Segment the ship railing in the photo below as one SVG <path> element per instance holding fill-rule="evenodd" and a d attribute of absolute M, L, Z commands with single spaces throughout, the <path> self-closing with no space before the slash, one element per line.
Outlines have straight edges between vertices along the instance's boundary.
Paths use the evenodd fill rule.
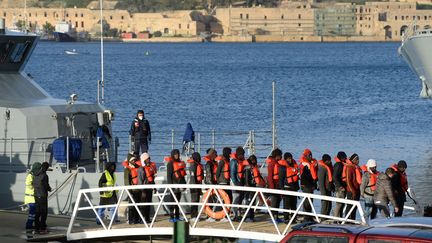
<path fill-rule="evenodd" d="M 271 131 L 263 130 L 259 131 L 255 130 L 245 131 L 220 131 L 213 129 L 211 130 L 195 131 L 195 141 L 191 144 L 186 144 L 187 146 L 183 143 L 183 131 L 179 131 L 172 129 L 174 130 L 158 131 L 152 131 L 152 140 L 149 146 L 149 152 L 153 160 L 160 163 L 162 162 L 165 156 L 169 156 L 172 149 L 176 148 L 181 150 L 184 155 L 189 155 L 193 152 L 198 152 L 202 155 L 205 155 L 208 148 L 213 148 L 217 150 L 220 155 L 223 147 L 230 147 L 234 149 L 239 146 L 242 146 L 246 151 L 248 155 L 256 155 L 260 161 L 267 157 L 273 148 L 272 141 Z M 118 138 L 119 140 L 120 146 L 118 150 L 119 156 L 119 161 L 124 160 L 129 152 L 133 151 L 133 142 L 127 131 L 116 131 L 115 134 L 120 134 Z"/>
<path fill-rule="evenodd" d="M 417 21 L 415 20 L 410 23 L 410 24 L 405 30 L 402 36 L 402 45 L 410 38 L 414 35 L 415 35 L 416 31 L 418 31 L 418 28 Z"/>
<path fill-rule="evenodd" d="M 212 185 L 172 184 L 157 184 L 153 185 L 121 186 L 103 188 L 83 189 L 79 191 L 67 232 L 67 240 L 78 240 L 111 237 L 125 237 L 159 235 L 173 235 L 173 224 L 168 221 L 168 217 L 160 212 L 162 208 L 169 208 L 178 207 L 180 216 L 188 225 L 190 236 L 222 237 L 272 241 L 280 241 L 289 231 L 297 219 L 304 217 L 311 217 L 314 221 L 323 223 L 358 224 L 366 224 L 363 210 L 359 201 L 355 201 L 327 196 L 290 191 L 270 189 L 255 187 L 247 187 Z M 329 201 L 333 203 L 341 203 L 346 205 L 346 217 L 337 217 L 319 213 L 318 207 L 313 204 L 313 200 Z M 295 210 L 271 207 L 267 199 L 270 195 L 282 197 L 296 197 L 300 200 Z M 126 207 L 132 208 L 137 211 L 142 224 L 126 224 L 124 218 L 120 218 L 120 222 L 115 222 L 117 218 L 113 216 Z M 135 201 L 132 195 L 139 190 L 152 190 L 157 191 L 157 196 L 153 197 L 153 201 L 144 203 Z M 174 196 L 178 191 L 184 194 L 193 189 L 202 191 L 203 195 L 199 202 L 192 202 L 187 198 L 178 199 Z M 99 205 L 99 195 L 104 192 L 110 192 L 115 190 L 118 199 L 115 203 L 108 205 Z M 234 193 L 244 192 L 247 198 L 246 203 L 228 203 L 226 191 L 230 191 Z M 212 222 L 208 221 L 205 212 L 212 210 L 211 207 L 221 209 L 223 220 Z M 78 225 L 74 222 L 83 215 L 94 217 L 96 222 L 90 225 Z M 274 215 L 277 211 L 280 214 L 286 213 L 291 214 L 290 220 L 285 224 L 278 224 Z M 152 207 L 151 219 L 147 222 L 141 209 L 144 205 Z M 229 217 L 225 217 L 234 209 L 241 210 L 239 221 L 234 221 Z M 107 211 L 112 209 L 113 215 L 108 219 L 102 218 L 97 211 L 101 209 Z M 191 206 L 198 206 L 198 216 L 190 220 L 189 210 Z M 253 222 L 249 222 L 248 215 L 252 211 L 256 212 Z M 349 219 L 349 215 L 357 209 L 357 219 Z M 305 203 L 312 205 L 310 211 L 303 210 Z M 129 201 L 123 201 L 124 196 Z"/>
<path fill-rule="evenodd" d="M 57 137 L 47 137 L 27 138 L 23 138 L 11 137 L 9 138 L 0 138 L 0 171 L 10 171 L 8 172 L 25 171 L 29 165 L 21 163 L 24 155 L 28 162 L 31 157 L 37 157 L 39 160 L 48 161 L 51 155 L 51 148 L 53 140 Z"/>

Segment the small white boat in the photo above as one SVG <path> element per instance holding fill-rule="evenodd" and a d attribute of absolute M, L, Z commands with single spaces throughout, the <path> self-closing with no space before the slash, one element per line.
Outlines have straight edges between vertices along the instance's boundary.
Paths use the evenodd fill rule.
<path fill-rule="evenodd" d="M 65 50 L 65 53 L 69 55 L 75 55 L 80 54 L 74 49 L 72 50 Z"/>

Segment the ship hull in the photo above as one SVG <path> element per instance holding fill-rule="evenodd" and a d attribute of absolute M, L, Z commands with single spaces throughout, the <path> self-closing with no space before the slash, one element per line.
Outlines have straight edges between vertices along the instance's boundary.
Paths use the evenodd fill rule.
<path fill-rule="evenodd" d="M 61 42 L 75 42 L 76 40 L 76 38 L 71 37 L 69 34 L 65 33 L 57 32 L 55 32 L 53 33 L 56 41 Z"/>
<path fill-rule="evenodd" d="M 399 50 L 400 53 L 404 59 L 408 64 L 414 73 L 415 73 L 422 83 L 423 87 L 420 96 L 424 98 L 432 98 L 432 34 L 427 35 L 416 35 L 412 36 L 405 41 L 404 41 Z"/>

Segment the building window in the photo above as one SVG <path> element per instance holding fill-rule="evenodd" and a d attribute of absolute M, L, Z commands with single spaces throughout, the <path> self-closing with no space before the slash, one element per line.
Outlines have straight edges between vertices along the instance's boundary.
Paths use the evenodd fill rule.
<path fill-rule="evenodd" d="M 413 16 L 413 20 L 415 20 L 415 16 Z"/>
<path fill-rule="evenodd" d="M 298 19 L 301 19 L 301 14 L 298 14 Z"/>
<path fill-rule="evenodd" d="M 267 20 L 267 16 L 264 16 L 264 19 Z"/>
<path fill-rule="evenodd" d="M 181 24 L 179 24 L 179 29 L 181 29 Z"/>
<path fill-rule="evenodd" d="M 121 16 L 121 19 L 124 20 L 124 16 Z"/>
<path fill-rule="evenodd" d="M 82 12 L 81 15 L 82 19 L 84 16 L 84 14 Z"/>
<path fill-rule="evenodd" d="M 420 16 L 417 16 L 417 20 L 420 20 Z"/>
<path fill-rule="evenodd" d="M 5 18 L 7 16 L 6 12 L 4 12 L 3 15 Z"/>
<path fill-rule="evenodd" d="M 29 13 L 29 17 L 31 17 L 31 13 Z"/>
<path fill-rule="evenodd" d="M 249 15 L 247 13 L 246 15 L 246 19 L 249 19 Z"/>
<path fill-rule="evenodd" d="M 404 20 L 404 16 L 401 16 L 401 19 Z"/>
<path fill-rule="evenodd" d="M 243 14 L 240 14 L 240 19 L 244 18 L 243 17 Z"/>
<path fill-rule="evenodd" d="M 284 15 L 281 15 L 281 19 L 284 19 Z M 319 20 L 319 17 L 318 18 Z"/>
<path fill-rule="evenodd" d="M 113 18 L 113 16 L 110 16 L 110 20 L 114 19 Z"/>
<path fill-rule="evenodd" d="M 360 20 L 363 20 L 363 17 L 360 16 Z"/>
<path fill-rule="evenodd" d="M 81 22 L 81 27 L 84 28 L 84 21 Z"/>
<path fill-rule="evenodd" d="M 191 28 L 190 27 L 190 24 L 187 24 L 187 29 Z"/>
<path fill-rule="evenodd" d="M 47 17 L 47 12 L 44 12 L 44 17 Z"/>
<path fill-rule="evenodd" d="M 397 20 L 397 16 L 395 16 L 395 20 Z"/>
<path fill-rule="evenodd" d="M 299 22 L 298 27 L 301 27 L 301 23 L 300 24 Z"/>
<path fill-rule="evenodd" d="M 69 15 L 70 14 L 66 13 L 66 17 L 69 17 Z"/>
<path fill-rule="evenodd" d="M 168 28 L 164 28 L 164 34 L 169 34 L 169 29 Z"/>
<path fill-rule="evenodd" d="M 78 17 L 78 13 L 75 13 L 75 17 Z"/>
<path fill-rule="evenodd" d="M 75 27 L 78 27 L 78 21 L 75 22 Z"/>
<path fill-rule="evenodd" d="M 340 17 L 338 15 L 337 20 L 340 20 Z"/>
<path fill-rule="evenodd" d="M 427 16 L 424 16 L 424 20 L 427 20 Z"/>

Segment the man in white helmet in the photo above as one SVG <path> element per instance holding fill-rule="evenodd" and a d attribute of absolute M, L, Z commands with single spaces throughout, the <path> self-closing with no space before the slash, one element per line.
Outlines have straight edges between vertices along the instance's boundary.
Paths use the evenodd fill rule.
<path fill-rule="evenodd" d="M 364 172 L 362 179 L 362 182 L 360 186 L 360 191 L 361 195 L 365 200 L 365 217 L 367 220 L 370 216 L 370 219 L 374 219 L 376 217 L 377 211 L 376 204 L 375 206 L 373 198 L 376 188 L 376 184 L 379 173 L 376 169 L 377 168 L 377 164 L 375 160 L 370 158 L 367 162 L 366 166 L 361 167 Z"/>

